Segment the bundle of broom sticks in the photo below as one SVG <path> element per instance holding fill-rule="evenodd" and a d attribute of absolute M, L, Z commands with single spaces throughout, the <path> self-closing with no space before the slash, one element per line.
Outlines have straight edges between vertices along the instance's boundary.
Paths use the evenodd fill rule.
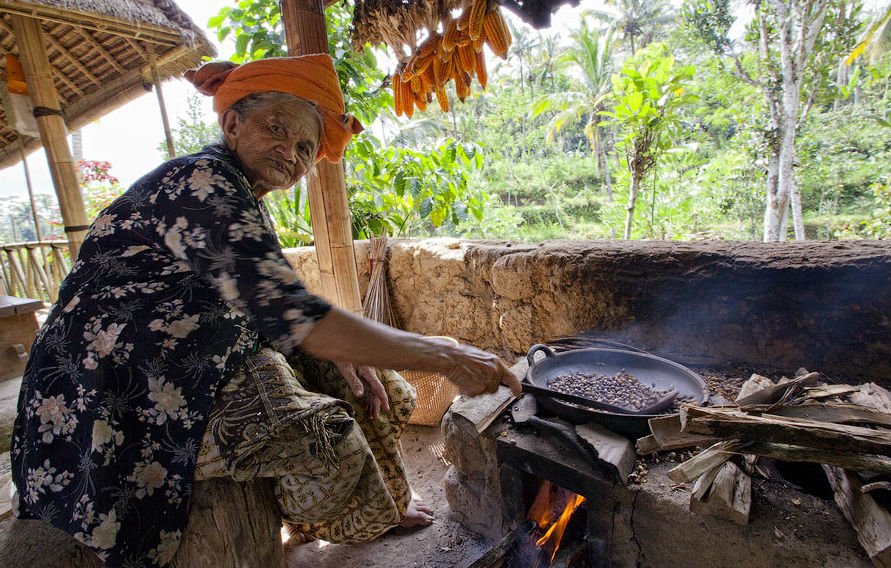
<path fill-rule="evenodd" d="M 388 288 L 386 267 L 387 263 L 387 236 L 378 236 L 370 239 L 370 246 L 369 255 L 371 264 L 369 285 L 363 303 L 363 313 L 365 317 L 393 327 L 398 327 L 391 305 Z"/>

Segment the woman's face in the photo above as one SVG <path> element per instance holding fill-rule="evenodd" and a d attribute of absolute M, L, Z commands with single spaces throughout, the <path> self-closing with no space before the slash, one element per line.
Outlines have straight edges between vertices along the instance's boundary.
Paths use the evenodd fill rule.
<path fill-rule="evenodd" d="M 232 109 L 225 110 L 221 117 L 221 126 L 229 148 L 234 152 L 247 176 L 255 195 L 259 198 L 271 191 L 291 187 L 308 172 L 314 163 L 320 141 L 320 123 L 318 111 L 304 100 L 271 101 L 257 108 L 250 114 L 242 118 Z"/>

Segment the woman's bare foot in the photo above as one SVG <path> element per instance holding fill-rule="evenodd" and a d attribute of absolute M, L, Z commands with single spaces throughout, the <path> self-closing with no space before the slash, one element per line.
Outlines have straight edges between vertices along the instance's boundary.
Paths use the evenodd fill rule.
<path fill-rule="evenodd" d="M 283 521 L 282 532 L 281 530 L 282 544 L 286 546 L 296 546 L 307 542 L 313 539 L 301 531 L 300 531 L 298 527 L 286 521 Z"/>
<path fill-rule="evenodd" d="M 429 506 L 418 498 L 412 497 L 407 509 L 405 517 L 403 521 L 399 526 L 404 528 L 408 528 L 418 526 L 429 526 L 434 521 L 433 511 Z"/>

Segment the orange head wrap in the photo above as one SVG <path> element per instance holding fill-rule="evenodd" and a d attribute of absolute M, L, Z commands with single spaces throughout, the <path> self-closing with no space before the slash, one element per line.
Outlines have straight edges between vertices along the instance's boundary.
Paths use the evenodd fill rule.
<path fill-rule="evenodd" d="M 257 92 L 276 91 L 288 93 L 316 104 L 323 118 L 323 125 L 317 161 L 323 157 L 334 163 L 341 159 L 345 147 L 353 135 L 361 132 L 365 129 L 355 117 L 345 114 L 345 108 L 337 74 L 331 57 L 325 53 L 301 56 L 263 59 L 239 65 L 226 61 L 208 63 L 197 69 L 186 71 L 185 76 L 202 94 L 214 96 L 213 107 L 217 113 L 221 113 L 243 97 Z"/>

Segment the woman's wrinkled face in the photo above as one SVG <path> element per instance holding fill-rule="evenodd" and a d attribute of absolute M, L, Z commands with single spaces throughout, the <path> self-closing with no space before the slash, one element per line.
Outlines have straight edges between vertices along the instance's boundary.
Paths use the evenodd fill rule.
<path fill-rule="evenodd" d="M 281 101 L 272 101 L 257 108 L 251 114 L 241 117 L 232 109 L 225 110 L 221 117 L 221 126 L 230 150 L 234 152 L 248 178 L 254 193 L 259 198 L 272 191 L 291 187 L 306 174 L 315 162 L 320 140 L 320 122 L 318 112 L 310 103 L 297 99 Z"/>

